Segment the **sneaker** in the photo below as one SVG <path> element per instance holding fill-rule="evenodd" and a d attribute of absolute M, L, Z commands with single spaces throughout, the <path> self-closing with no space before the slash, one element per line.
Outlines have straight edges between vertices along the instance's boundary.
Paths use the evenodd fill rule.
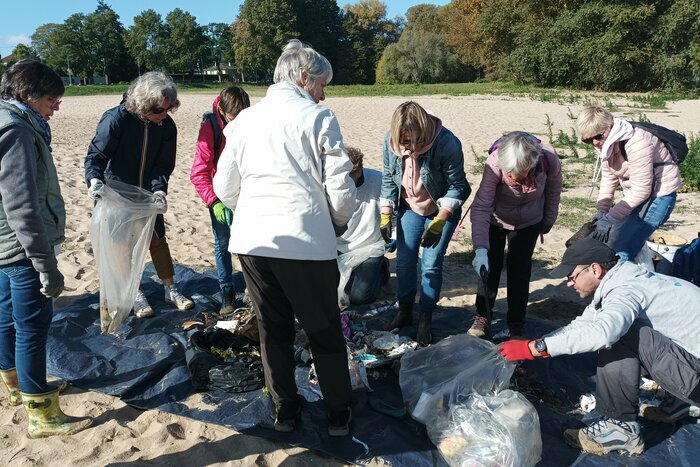
<path fill-rule="evenodd" d="M 290 432 L 294 430 L 301 412 L 301 406 L 297 404 L 283 404 L 278 407 L 274 423 L 274 430 L 280 432 Z"/>
<path fill-rule="evenodd" d="M 511 323 L 508 323 L 509 331 L 510 338 L 525 338 L 525 327 L 524 323 L 520 322 L 515 322 Z"/>
<path fill-rule="evenodd" d="M 140 289 L 138 291 L 133 308 L 134 309 L 134 313 L 137 318 L 149 318 L 154 316 L 154 312 L 152 308 L 149 304 L 144 293 Z"/>
<path fill-rule="evenodd" d="M 640 415 L 645 418 L 652 421 L 671 424 L 688 417 L 700 418 L 700 407 L 691 405 L 678 398 L 674 398 L 668 403 L 663 403 L 658 406 L 643 403 L 640 407 Z"/>
<path fill-rule="evenodd" d="M 468 334 L 476 337 L 483 338 L 488 334 L 490 328 L 490 324 L 487 317 L 479 315 L 476 315 L 474 321 L 472 325 L 468 331 Z"/>
<path fill-rule="evenodd" d="M 564 438 L 567 444 L 580 449 L 584 452 L 602 456 L 614 451 L 620 451 L 624 454 L 637 455 L 644 453 L 644 442 L 640 434 L 640 426 L 638 422 L 625 422 L 603 417 L 604 418 L 588 427 L 580 429 L 569 429 L 564 432 Z"/>
<path fill-rule="evenodd" d="M 194 307 L 194 302 L 180 293 L 177 289 L 174 284 L 165 286 L 165 302 L 175 306 L 178 310 L 182 311 L 190 309 Z"/>
<path fill-rule="evenodd" d="M 350 407 L 344 409 L 335 411 L 330 411 L 328 415 L 329 422 L 328 429 L 328 435 L 334 437 L 347 436 L 350 432 L 350 428 L 349 426 L 352 419 L 352 411 Z"/>

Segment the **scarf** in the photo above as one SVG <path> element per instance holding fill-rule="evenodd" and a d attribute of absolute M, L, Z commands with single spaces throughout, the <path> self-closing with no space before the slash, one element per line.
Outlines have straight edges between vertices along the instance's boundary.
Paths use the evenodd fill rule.
<path fill-rule="evenodd" d="M 40 132 L 48 147 L 50 148 L 52 139 L 50 127 L 47 122 L 45 118 L 30 106 L 23 102 L 12 99 L 6 99 L 7 102 L 13 105 L 20 110 L 21 110 L 34 117 L 35 120 L 39 123 L 40 127 Z"/>

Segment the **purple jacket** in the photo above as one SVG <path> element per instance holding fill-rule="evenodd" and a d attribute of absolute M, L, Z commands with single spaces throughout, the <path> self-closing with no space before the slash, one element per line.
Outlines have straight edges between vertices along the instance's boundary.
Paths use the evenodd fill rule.
<path fill-rule="evenodd" d="M 483 176 L 471 207 L 472 238 L 474 248 L 489 248 L 489 224 L 497 225 L 507 230 L 516 230 L 531 226 L 542 221 L 543 227 L 551 227 L 557 219 L 562 185 L 561 163 L 553 147 L 544 144 L 540 160 L 534 170 L 533 179 L 530 189 L 525 189 L 520 185 L 510 185 L 499 167 L 498 150 L 491 153 L 486 160 Z M 542 163 L 545 156 L 547 163 Z"/>

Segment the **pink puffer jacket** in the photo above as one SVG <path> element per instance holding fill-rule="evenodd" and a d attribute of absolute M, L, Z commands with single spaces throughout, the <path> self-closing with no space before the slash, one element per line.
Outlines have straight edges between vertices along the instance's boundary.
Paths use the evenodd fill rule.
<path fill-rule="evenodd" d="M 547 161 L 546 169 L 541 157 L 535 169 L 532 183 L 526 190 L 520 185 L 510 185 L 500 168 L 497 150 L 491 153 L 487 158 L 482 179 L 471 207 L 472 240 L 474 248 L 489 248 L 489 228 L 491 224 L 498 225 L 507 230 L 517 230 L 534 225 L 542 221 L 543 226 L 553 226 L 557 218 L 562 187 L 561 163 L 553 147 L 543 144 L 543 154 Z"/>
<path fill-rule="evenodd" d="M 220 147 L 215 152 L 214 133 L 212 127 L 208 120 L 204 120 L 200 128 L 196 151 L 190 175 L 190 179 L 197 192 L 207 206 L 210 207 L 219 200 L 213 190 L 213 178 L 216 171 L 216 165 L 226 142 L 225 136 L 222 135 Z M 217 112 L 217 105 L 221 97 L 217 96 L 213 103 L 213 112 L 219 125 L 223 129 L 225 124 Z"/>
<path fill-rule="evenodd" d="M 620 143 L 615 144 L 611 155 L 607 160 L 602 162 L 602 173 L 599 193 L 597 201 L 597 209 L 609 213 L 615 220 L 621 220 L 627 217 L 630 212 L 645 202 L 652 195 L 656 197 L 668 195 L 678 190 L 682 185 L 678 166 L 672 162 L 672 158 L 665 146 L 659 139 L 650 133 L 639 128 L 635 128 L 633 136 L 625 142 L 626 160 L 620 149 Z M 619 184 L 623 189 L 623 198 L 611 208 L 615 191 Z"/>

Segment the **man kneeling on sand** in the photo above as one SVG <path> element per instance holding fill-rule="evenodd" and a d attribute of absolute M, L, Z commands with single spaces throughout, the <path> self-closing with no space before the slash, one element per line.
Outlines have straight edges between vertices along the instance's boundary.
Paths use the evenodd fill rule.
<path fill-rule="evenodd" d="M 499 346 L 501 354 L 509 361 L 526 360 L 598 351 L 596 410 L 604 417 L 586 428 L 565 430 L 564 437 L 568 443 L 586 452 L 601 455 L 614 451 L 630 454 L 640 454 L 645 450 L 638 417 L 639 382 L 642 370 L 677 399 L 668 407 L 654 411 L 656 421 L 673 422 L 690 413 L 693 404 L 700 405 L 700 288 L 680 279 L 650 272 L 645 267 L 626 261 L 619 261 L 614 251 L 604 244 L 592 238 L 586 238 L 575 243 L 565 251 L 561 264 L 551 272 L 554 277 L 567 277 L 567 285 L 574 288 L 582 298 L 593 295 L 592 302 L 583 313 L 568 325 L 537 340 L 509 340 Z"/>

